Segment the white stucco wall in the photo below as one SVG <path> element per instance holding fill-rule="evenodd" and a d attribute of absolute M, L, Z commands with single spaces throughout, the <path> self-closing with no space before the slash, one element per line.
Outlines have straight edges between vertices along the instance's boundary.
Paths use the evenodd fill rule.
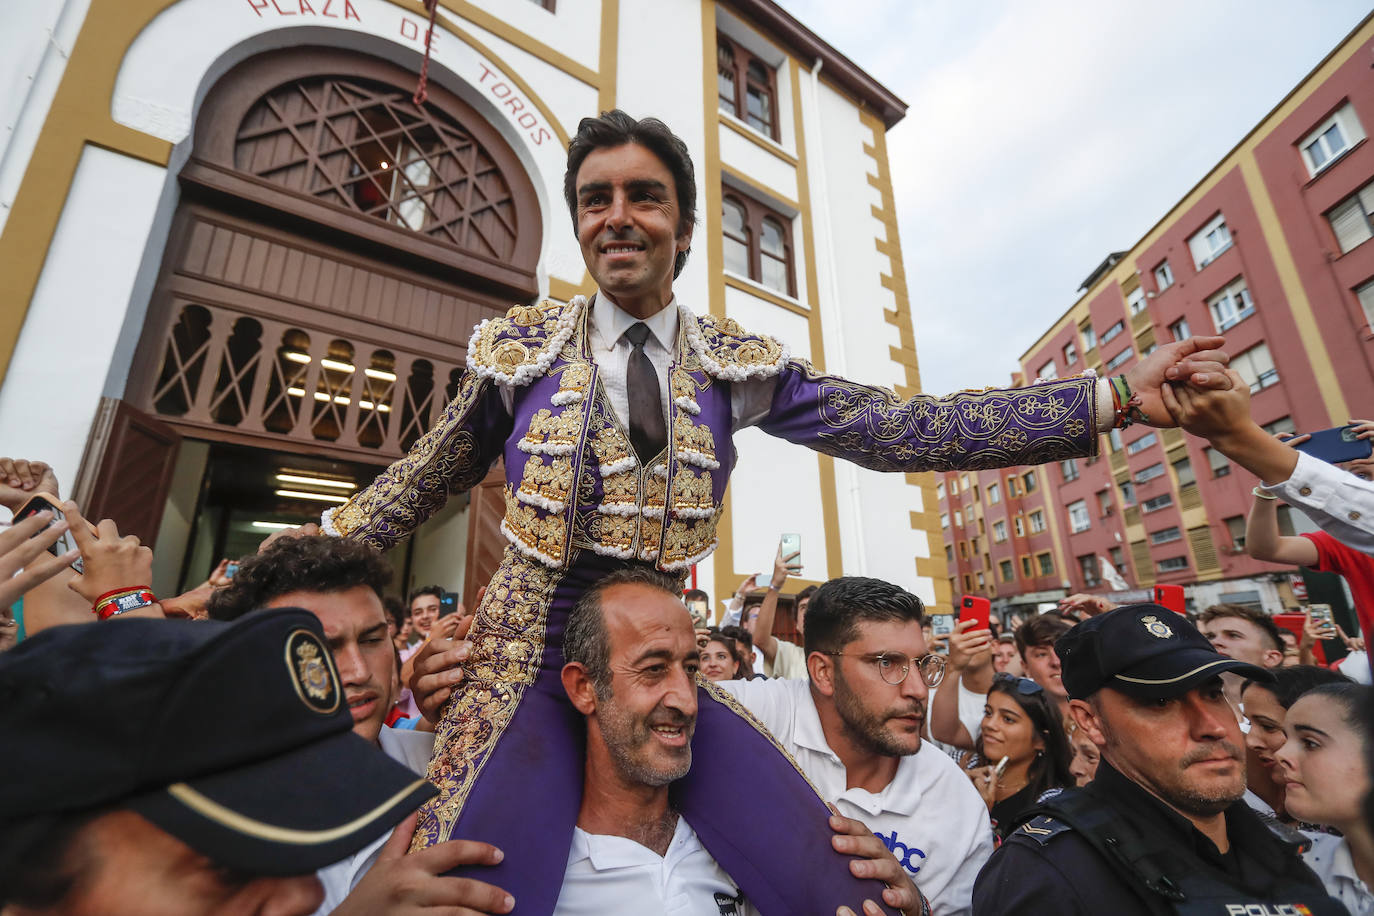
<path fill-rule="evenodd" d="M 114 351 L 166 175 L 161 167 L 89 145 L 83 152 L 32 300 L 0 396 L 0 454 L 38 457 L 50 463 L 65 486 L 74 481 Z"/>

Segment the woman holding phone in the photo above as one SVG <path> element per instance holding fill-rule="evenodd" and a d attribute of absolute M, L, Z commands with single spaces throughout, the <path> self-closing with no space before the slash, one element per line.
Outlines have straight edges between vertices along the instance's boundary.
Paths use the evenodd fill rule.
<path fill-rule="evenodd" d="M 1285 785 L 1285 798 L 1289 813 L 1303 820 L 1336 828 L 1342 836 L 1316 835 L 1304 859 L 1322 880 L 1327 892 L 1344 904 L 1353 916 L 1372 916 L 1374 907 L 1374 829 L 1364 815 L 1365 802 L 1371 787 L 1371 706 L 1374 702 L 1374 688 L 1348 683 L 1320 685 L 1299 697 L 1289 710 L 1284 727 L 1286 741 L 1276 755 L 1278 771 Z"/>

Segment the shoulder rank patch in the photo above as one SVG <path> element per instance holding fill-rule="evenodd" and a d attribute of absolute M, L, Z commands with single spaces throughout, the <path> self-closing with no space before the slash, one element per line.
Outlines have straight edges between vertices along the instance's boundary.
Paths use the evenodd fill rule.
<path fill-rule="evenodd" d="M 512 307 L 505 316 L 485 320 L 476 327 L 468 346 L 468 368 L 480 377 L 491 378 L 499 384 L 510 386 L 524 386 L 545 372 L 573 334 L 587 300 L 579 295 L 565 306 L 546 300 L 537 305 Z"/>
<path fill-rule="evenodd" d="M 1060 834 L 1071 831 L 1073 828 L 1065 822 L 1045 815 L 1040 815 L 1026 822 L 1014 832 L 1013 836 L 1018 835 L 1029 837 L 1042 846 Z"/>
<path fill-rule="evenodd" d="M 707 374 L 726 381 L 741 381 L 751 378 L 765 378 L 775 376 L 789 360 L 789 354 L 787 346 L 771 336 L 749 334 L 734 319 L 711 316 L 697 316 L 683 308 L 681 313 L 690 346 L 696 352 Z"/>

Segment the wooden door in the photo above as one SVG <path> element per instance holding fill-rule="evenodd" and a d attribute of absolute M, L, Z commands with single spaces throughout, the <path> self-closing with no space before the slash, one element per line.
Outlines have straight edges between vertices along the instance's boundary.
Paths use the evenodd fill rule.
<path fill-rule="evenodd" d="M 146 545 L 152 545 L 155 541 L 170 488 L 181 437 L 172 427 L 118 399 L 102 398 L 73 492 L 73 498 L 92 522 L 105 518 L 114 519 L 122 535 L 135 535 Z"/>

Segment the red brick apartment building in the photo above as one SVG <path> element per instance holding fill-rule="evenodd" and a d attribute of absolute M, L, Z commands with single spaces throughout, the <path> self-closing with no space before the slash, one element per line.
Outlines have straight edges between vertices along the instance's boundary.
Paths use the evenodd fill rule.
<path fill-rule="evenodd" d="M 1271 430 L 1311 431 L 1374 415 L 1374 145 L 1366 136 L 1374 130 L 1374 21 L 1371 15 L 1130 250 L 1110 254 L 1083 283 L 1083 294 L 1021 357 L 1019 378 L 1119 373 L 1160 344 L 1194 334 L 1224 333 L 1233 365 L 1251 385 L 1255 419 Z M 1243 553 L 1244 523 L 1255 479 L 1192 437 L 1136 426 L 1103 438 L 1100 458 L 1040 467 L 938 475 L 937 491 L 953 592 L 991 596 L 1002 609 L 1045 602 L 1076 591 L 1130 593 L 1159 583 L 1185 585 L 1195 607 L 1231 600 L 1261 605 L 1272 612 L 1294 603 L 1291 569 L 1253 560 Z M 1303 529 L 1307 520 L 1284 510 L 1281 523 Z"/>

